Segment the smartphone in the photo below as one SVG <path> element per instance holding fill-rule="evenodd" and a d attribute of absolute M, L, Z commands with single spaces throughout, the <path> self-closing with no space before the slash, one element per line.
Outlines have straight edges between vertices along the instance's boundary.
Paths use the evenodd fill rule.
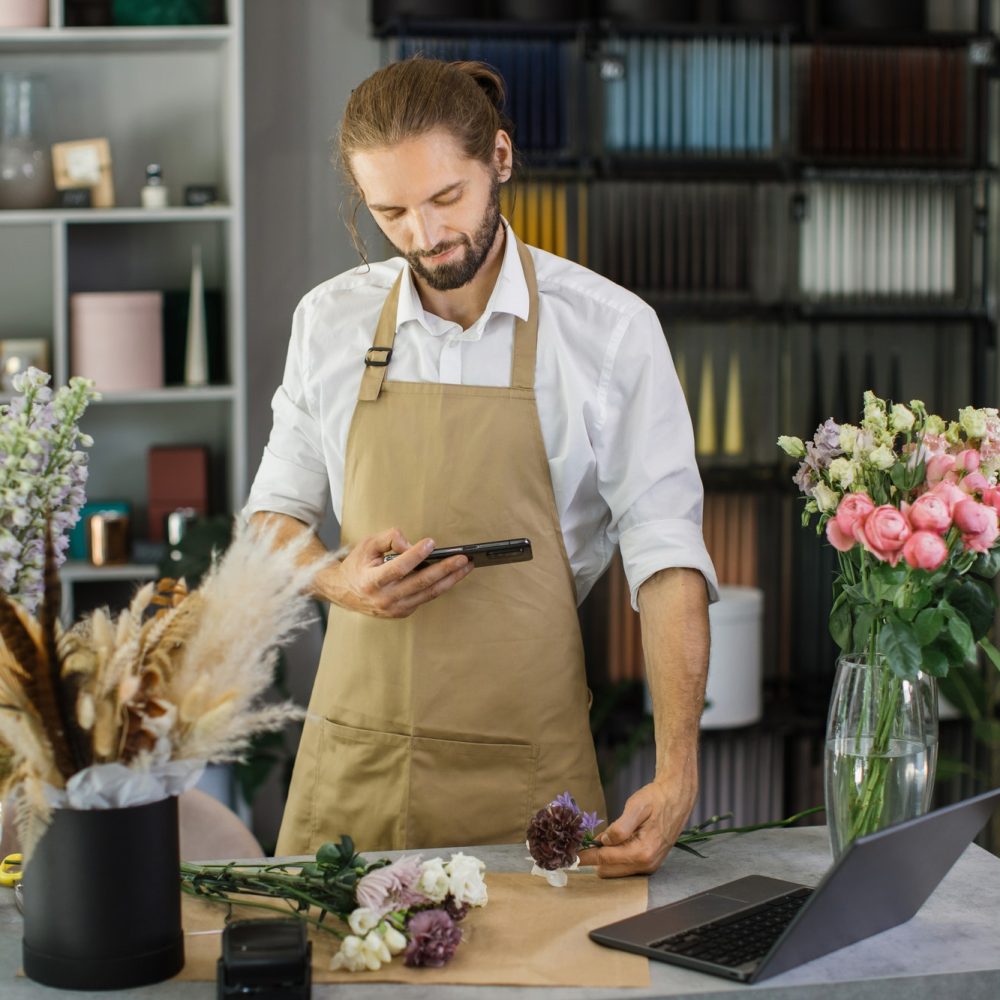
<path fill-rule="evenodd" d="M 431 563 L 457 555 L 466 555 L 476 568 L 531 560 L 533 556 L 530 540 L 525 537 L 505 540 L 477 543 L 434 549 L 416 569 L 422 569 Z M 384 562 L 389 562 L 400 553 L 391 552 L 384 555 Z"/>

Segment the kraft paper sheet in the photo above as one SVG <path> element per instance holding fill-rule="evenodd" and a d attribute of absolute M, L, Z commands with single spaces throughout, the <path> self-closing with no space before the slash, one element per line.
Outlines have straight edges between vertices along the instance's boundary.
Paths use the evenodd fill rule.
<path fill-rule="evenodd" d="M 400 956 L 377 972 L 352 973 L 328 969 L 339 940 L 322 932 L 313 932 L 313 981 L 322 983 L 359 982 L 502 985 L 624 987 L 649 987 L 650 979 L 647 958 L 597 945 L 587 937 L 588 930 L 647 910 L 647 880 L 643 878 L 600 880 L 591 872 L 572 873 L 567 888 L 551 888 L 544 879 L 524 873 L 487 872 L 489 903 L 484 909 L 472 910 L 461 924 L 465 937 L 453 960 L 444 968 L 407 969 Z M 226 907 L 184 895 L 182 916 L 185 933 L 186 963 L 177 980 L 216 980 L 216 961 L 221 953 L 221 931 L 227 915 Z M 256 908 L 233 906 L 233 919 L 276 916 Z"/>

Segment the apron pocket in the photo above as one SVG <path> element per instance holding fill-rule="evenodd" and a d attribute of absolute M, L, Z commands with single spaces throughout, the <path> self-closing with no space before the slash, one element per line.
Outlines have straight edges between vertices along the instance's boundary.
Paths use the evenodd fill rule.
<path fill-rule="evenodd" d="M 398 734 L 361 729 L 325 719 L 319 724 L 322 728 L 321 749 L 315 791 L 313 843 L 322 843 L 347 834 L 353 838 L 359 851 L 397 850 L 404 846 L 407 765 L 410 737 Z"/>
<path fill-rule="evenodd" d="M 413 737 L 406 848 L 429 848 L 524 842 L 533 795 L 539 748 L 530 744 L 498 744 Z"/>

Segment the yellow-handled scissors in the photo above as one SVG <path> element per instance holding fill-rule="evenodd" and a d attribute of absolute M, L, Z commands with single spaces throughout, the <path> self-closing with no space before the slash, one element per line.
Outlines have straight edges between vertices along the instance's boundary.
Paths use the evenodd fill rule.
<path fill-rule="evenodd" d="M 0 885 L 9 887 L 13 887 L 18 882 L 22 879 L 23 873 L 22 867 L 23 861 L 22 854 L 16 853 L 6 856 L 0 863 Z"/>

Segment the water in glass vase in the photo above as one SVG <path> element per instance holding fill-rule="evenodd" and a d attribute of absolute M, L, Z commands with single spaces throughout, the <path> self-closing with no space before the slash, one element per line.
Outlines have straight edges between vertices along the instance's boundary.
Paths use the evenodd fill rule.
<path fill-rule="evenodd" d="M 869 737 L 827 740 L 825 765 L 827 816 L 833 853 L 836 859 L 856 837 L 924 813 L 924 795 L 929 772 L 928 752 L 925 743 L 898 739 L 889 740 L 884 753 L 873 753 L 873 740 Z"/>

